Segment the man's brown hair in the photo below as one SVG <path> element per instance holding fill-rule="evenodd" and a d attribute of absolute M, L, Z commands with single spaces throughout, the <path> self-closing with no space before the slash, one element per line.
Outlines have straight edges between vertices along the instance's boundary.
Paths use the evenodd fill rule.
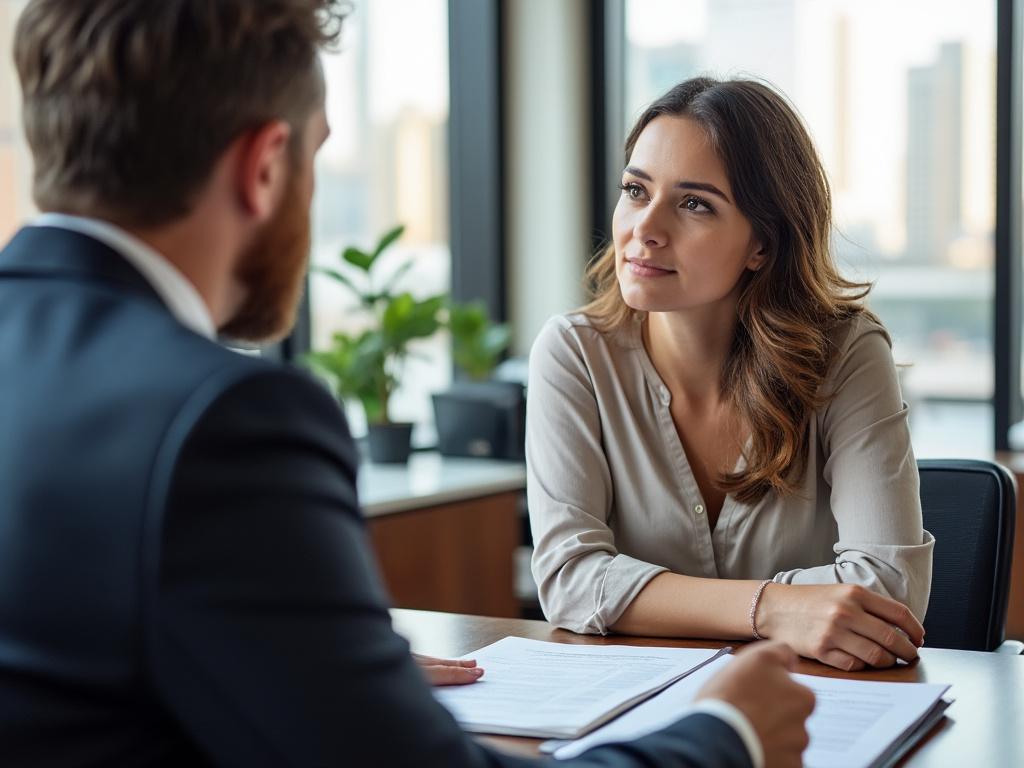
<path fill-rule="evenodd" d="M 276 119 L 291 123 L 294 142 L 322 97 L 323 84 L 317 56 L 320 49 L 336 41 L 345 7 L 337 0 L 41 0 L 31 0 L 18 21 L 14 55 L 23 91 L 25 132 L 34 157 L 34 198 L 41 209 L 108 217 L 127 226 L 157 226 L 185 215 L 221 153 L 242 133 Z"/>

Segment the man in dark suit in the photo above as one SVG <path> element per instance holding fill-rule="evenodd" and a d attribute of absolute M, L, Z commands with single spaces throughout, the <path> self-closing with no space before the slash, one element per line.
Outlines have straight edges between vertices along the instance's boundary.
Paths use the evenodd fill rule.
<path fill-rule="evenodd" d="M 43 214 L 0 251 L 0 764 L 7 766 L 353 765 L 506 766 L 534 764 L 478 746 L 435 701 L 405 642 L 393 632 L 358 510 L 355 451 L 338 405 L 302 372 L 228 351 L 213 336 L 262 341 L 282 336 L 293 322 L 308 249 L 314 154 L 327 134 L 317 50 L 336 37 L 340 16 L 332 0 L 32 0 L 18 23 L 15 55 L 24 95 L 24 121 L 35 162 L 34 195 Z M 813 697 L 785 672 L 795 657 L 783 646 L 769 644 L 741 656 L 706 688 L 697 712 L 640 741 L 592 750 L 577 765 L 798 765 Z"/>

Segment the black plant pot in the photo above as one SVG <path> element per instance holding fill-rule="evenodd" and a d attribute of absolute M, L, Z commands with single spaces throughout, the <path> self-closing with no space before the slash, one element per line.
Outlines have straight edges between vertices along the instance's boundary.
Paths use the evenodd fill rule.
<path fill-rule="evenodd" d="M 433 399 L 439 451 L 442 455 L 500 459 L 522 461 L 524 456 L 525 414 L 525 398 L 523 386 L 518 383 L 492 380 L 483 382 L 456 381 L 447 391 L 433 395 Z"/>
<path fill-rule="evenodd" d="M 408 460 L 411 449 L 411 441 L 412 423 L 389 423 L 387 424 L 369 424 L 368 429 L 368 442 L 371 461 L 375 463 L 404 463 Z"/>

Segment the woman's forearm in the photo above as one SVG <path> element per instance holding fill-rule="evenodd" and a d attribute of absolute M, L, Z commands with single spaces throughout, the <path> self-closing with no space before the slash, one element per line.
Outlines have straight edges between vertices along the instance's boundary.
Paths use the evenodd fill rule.
<path fill-rule="evenodd" d="M 924 630 L 907 606 L 855 584 L 817 585 L 771 584 L 763 591 L 757 614 L 757 628 L 763 637 L 784 641 L 800 654 L 849 671 L 870 667 L 889 667 L 899 659 L 909 661 L 917 657 L 917 649 L 923 642 Z M 749 619 L 751 603 L 760 581 L 709 579 L 662 573 L 652 579 L 610 628 L 616 632 L 635 635 L 725 639 L 751 639 L 752 633 Z"/>
<path fill-rule="evenodd" d="M 701 638 L 726 638 L 749 639 L 751 635 L 749 616 L 751 601 L 760 582 L 753 580 L 712 579 L 687 576 L 671 573 L 661 573 L 650 581 L 611 627 L 614 632 L 625 634 Z"/>

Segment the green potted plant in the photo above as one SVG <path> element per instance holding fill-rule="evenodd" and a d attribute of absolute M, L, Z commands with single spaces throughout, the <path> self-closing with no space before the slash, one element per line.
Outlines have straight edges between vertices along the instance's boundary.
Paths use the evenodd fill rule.
<path fill-rule="evenodd" d="M 439 450 L 444 455 L 501 458 L 518 460 L 522 458 L 525 427 L 525 402 L 522 384 L 495 380 L 491 376 L 511 342 L 511 331 L 508 325 L 492 323 L 483 302 L 464 303 L 449 306 L 448 326 L 452 337 L 453 360 L 456 367 L 464 376 L 454 382 L 448 390 L 433 396 Z"/>
<path fill-rule="evenodd" d="M 366 414 L 371 461 L 380 462 L 405 462 L 409 457 L 412 423 L 392 421 L 389 410 L 390 397 L 398 385 L 411 341 L 431 336 L 440 329 L 446 301 L 444 294 L 422 299 L 415 299 L 410 292 L 397 290 L 397 286 L 414 261 L 409 258 L 386 279 L 380 274 L 381 254 L 402 236 L 405 227 L 398 226 L 383 235 L 373 250 L 368 252 L 352 247 L 345 248 L 340 259 L 359 270 L 354 278 L 332 268 L 314 267 L 315 271 L 341 284 L 357 298 L 360 310 L 370 322 L 360 333 L 337 332 L 329 349 L 311 352 L 306 359 L 311 367 L 332 382 L 339 399 L 358 399 Z"/>
<path fill-rule="evenodd" d="M 490 321 L 486 307 L 482 301 L 463 304 L 452 304 L 449 308 L 448 325 L 452 339 L 453 360 L 456 366 L 474 381 L 485 381 L 490 377 L 511 342 L 511 328 L 506 324 L 495 324 Z"/>

